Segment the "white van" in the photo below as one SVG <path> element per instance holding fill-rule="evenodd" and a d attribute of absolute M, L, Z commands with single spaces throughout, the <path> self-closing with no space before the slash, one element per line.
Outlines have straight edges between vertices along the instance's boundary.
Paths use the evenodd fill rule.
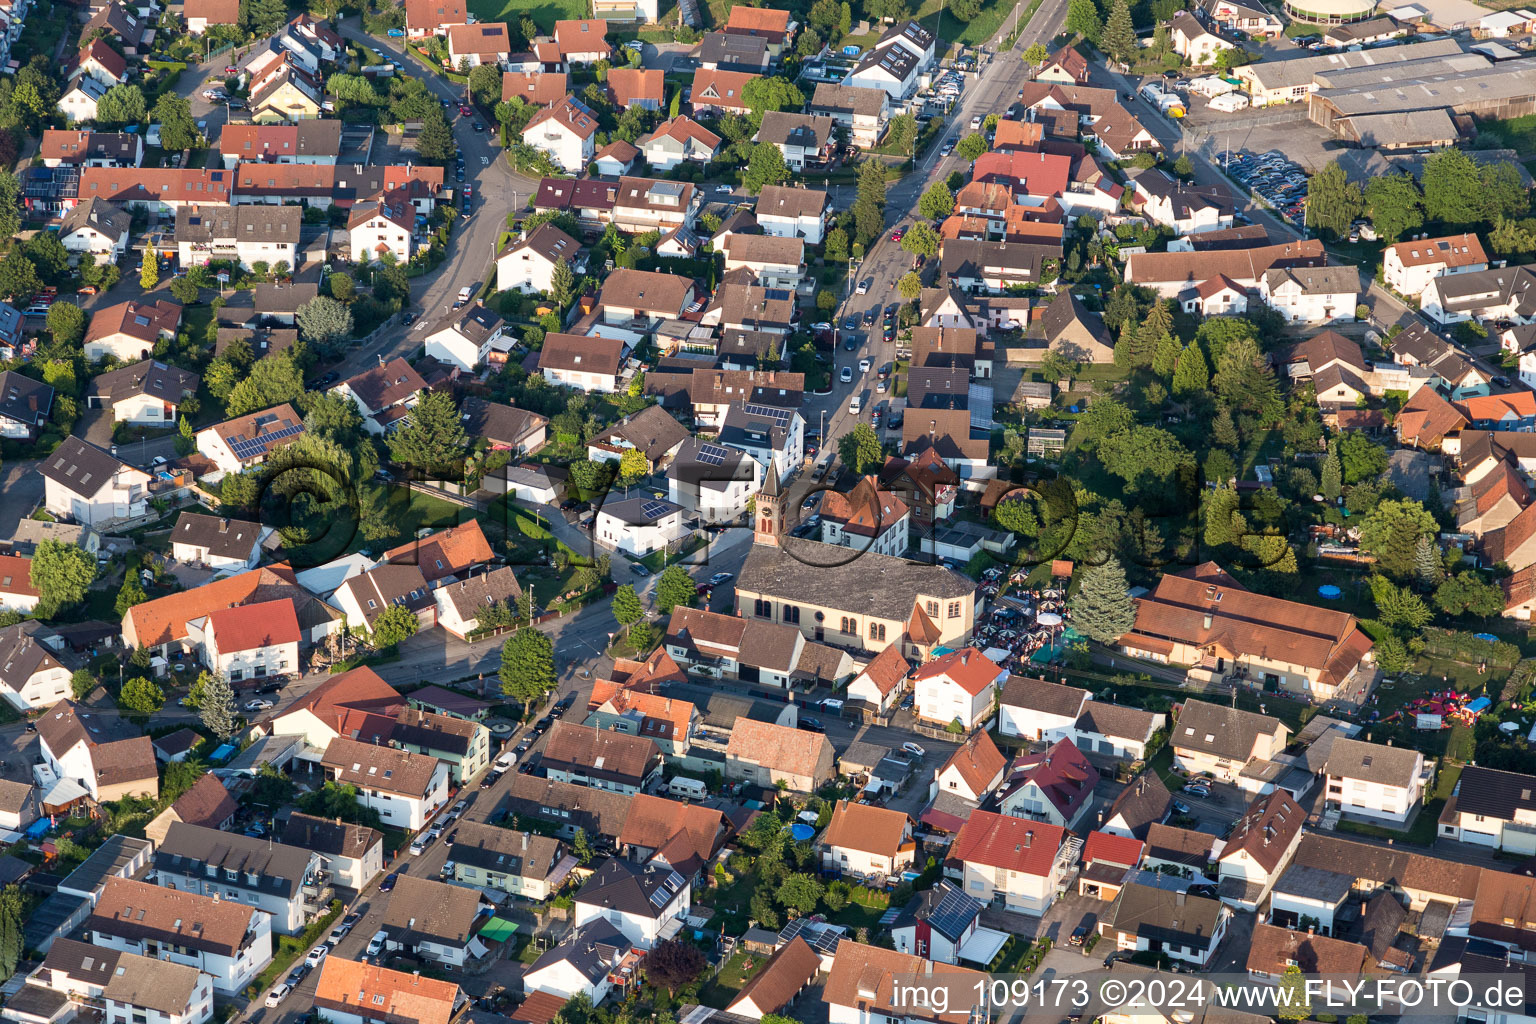
<path fill-rule="evenodd" d="M 701 800 L 708 796 L 707 786 L 700 780 L 679 776 L 674 778 L 669 782 L 668 791 L 669 795 L 676 798 L 684 799 Z"/>
<path fill-rule="evenodd" d="M 473 286 L 463 286 L 458 293 L 458 301 L 466 303 L 470 300 L 473 294 Z"/>
<path fill-rule="evenodd" d="M 509 750 L 501 754 L 495 761 L 493 766 L 496 770 L 503 771 L 509 770 L 516 764 L 517 756 L 514 751 Z"/>
<path fill-rule="evenodd" d="M 860 412 L 862 408 L 862 394 L 856 394 L 850 399 L 849 412 L 856 414 Z"/>

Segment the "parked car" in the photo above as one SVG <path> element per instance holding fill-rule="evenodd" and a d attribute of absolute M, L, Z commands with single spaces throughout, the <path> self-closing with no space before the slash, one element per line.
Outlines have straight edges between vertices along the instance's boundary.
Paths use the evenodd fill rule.
<path fill-rule="evenodd" d="M 1181 801 L 1174 800 L 1171 805 L 1174 812 L 1179 815 L 1187 815 L 1191 814 L 1192 810 L 1191 806 Z"/>
<path fill-rule="evenodd" d="M 816 733 L 824 733 L 825 729 L 824 725 L 819 719 L 809 716 L 804 716 L 799 718 L 797 727 L 801 730 Z"/>
<path fill-rule="evenodd" d="M 1203 785 L 1198 783 L 1191 783 L 1184 786 L 1181 791 L 1192 796 L 1203 798 L 1210 796 L 1210 789 Z"/>
<path fill-rule="evenodd" d="M 734 187 L 727 184 L 716 185 L 714 190 L 716 194 L 731 195 L 734 191 Z"/>
<path fill-rule="evenodd" d="M 380 884 L 380 891 L 386 893 L 393 890 L 401 872 L 397 871 L 388 875 Z M 371 942 L 369 955 L 374 955 L 373 945 Z"/>
<path fill-rule="evenodd" d="M 305 963 L 312 968 L 317 967 L 320 963 L 330 951 L 330 947 L 322 943 L 311 950 L 306 957 Z"/>
<path fill-rule="evenodd" d="M 926 756 L 925 748 L 914 742 L 909 741 L 902 744 L 902 748 L 904 752 L 920 757 Z"/>
<path fill-rule="evenodd" d="M 366 956 L 377 956 L 382 950 L 385 942 L 387 941 L 388 934 L 385 930 L 380 930 L 372 936 L 366 950 Z M 390 876 L 391 881 L 394 876 Z"/>
<path fill-rule="evenodd" d="M 1089 933 L 1089 928 L 1085 925 L 1079 925 L 1071 934 L 1069 938 L 1069 944 L 1073 946 L 1082 946 Z"/>
<path fill-rule="evenodd" d="M 856 294 L 860 295 L 864 295 L 868 293 L 873 284 L 873 278 L 865 278 L 858 283 L 856 290 Z"/>
<path fill-rule="evenodd" d="M 328 942 L 333 945 L 337 944 L 343 938 L 352 930 L 353 924 L 348 922 L 344 921 L 335 927 L 328 935 Z"/>
<path fill-rule="evenodd" d="M 843 383 L 851 383 L 853 379 L 853 368 L 845 365 L 841 370 L 839 379 Z"/>
<path fill-rule="evenodd" d="M 631 570 L 636 576 L 647 577 L 651 574 L 649 569 L 644 565 L 638 562 L 631 565 Z"/>
<path fill-rule="evenodd" d="M 733 578 L 733 574 L 728 572 L 717 572 L 708 579 L 711 586 L 716 586 Z"/>
<path fill-rule="evenodd" d="M 312 969 L 308 963 L 300 963 L 289 973 L 286 979 L 287 984 L 293 987 L 297 987 Z"/>
<path fill-rule="evenodd" d="M 273 1008 L 278 1007 L 291 991 L 293 987 L 287 983 L 283 983 L 274 988 L 267 996 L 265 1000 L 265 1006 Z"/>
<path fill-rule="evenodd" d="M 258 712 L 264 710 L 270 709 L 275 705 L 271 701 L 259 698 L 247 702 L 244 709 L 249 712 Z"/>

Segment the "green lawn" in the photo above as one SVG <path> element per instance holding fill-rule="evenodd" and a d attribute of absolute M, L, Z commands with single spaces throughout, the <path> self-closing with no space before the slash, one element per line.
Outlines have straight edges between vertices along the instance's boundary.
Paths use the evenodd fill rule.
<path fill-rule="evenodd" d="M 722 968 L 716 976 L 705 983 L 700 989 L 699 998 L 701 1004 L 722 1010 L 731 1003 L 750 979 L 762 970 L 769 958 L 761 954 L 749 952 L 740 948 Z"/>
<path fill-rule="evenodd" d="M 516 25 L 524 15 L 532 17 L 541 32 L 551 32 L 556 20 L 575 20 L 590 17 L 590 7 L 584 0 L 497 0 L 470 0 L 468 10 L 483 22 L 506 22 Z"/>
<path fill-rule="evenodd" d="M 1479 131 L 1498 137 L 1506 147 L 1514 149 L 1523 157 L 1536 153 L 1536 115 L 1526 115 L 1520 117 L 1504 120 L 1487 122 L 1479 125 Z"/>

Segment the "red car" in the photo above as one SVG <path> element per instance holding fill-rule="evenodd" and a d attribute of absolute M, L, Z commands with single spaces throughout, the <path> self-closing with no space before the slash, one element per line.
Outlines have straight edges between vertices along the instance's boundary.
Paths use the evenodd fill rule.
<path fill-rule="evenodd" d="M 898 229 L 891 232 L 890 240 L 894 243 L 899 243 L 903 236 L 903 230 Z"/>
<path fill-rule="evenodd" d="M 463 116 L 471 116 L 471 109 L 468 105 L 461 104 L 459 107 L 459 113 Z"/>

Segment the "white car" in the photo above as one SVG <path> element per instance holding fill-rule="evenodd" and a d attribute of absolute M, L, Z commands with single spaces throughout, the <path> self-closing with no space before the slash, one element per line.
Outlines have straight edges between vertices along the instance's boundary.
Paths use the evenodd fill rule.
<path fill-rule="evenodd" d="M 420 855 L 425 852 L 428 842 L 427 837 L 419 837 L 410 844 L 409 851 L 412 855 Z"/>
<path fill-rule="evenodd" d="M 320 944 L 310 951 L 306 957 L 305 963 L 312 968 L 318 967 L 320 963 L 330 951 L 329 945 L 324 944 Z"/>
<path fill-rule="evenodd" d="M 258 698 L 250 701 L 245 706 L 245 710 L 249 712 L 255 712 L 270 709 L 274 706 L 272 702 L 267 700 Z"/>
<path fill-rule="evenodd" d="M 873 282 L 873 278 L 865 278 L 859 282 L 856 288 L 856 295 L 866 295 L 872 286 Z"/>
<path fill-rule="evenodd" d="M 905 742 L 902 746 L 903 751 L 916 756 L 921 757 L 925 756 L 926 752 L 924 748 L 916 743 L 912 742 Z"/>
<path fill-rule="evenodd" d="M 734 187 L 726 184 L 716 186 L 714 191 L 718 194 L 732 194 L 734 191 Z"/>
<path fill-rule="evenodd" d="M 865 358 L 860 360 L 859 365 L 859 371 L 861 374 L 868 373 L 872 365 L 871 359 Z"/>
<path fill-rule="evenodd" d="M 846 366 L 842 368 L 840 375 L 840 381 L 844 383 L 851 383 L 853 378 L 853 371 L 851 367 Z"/>
<path fill-rule="evenodd" d="M 387 939 L 388 935 L 387 931 L 379 930 L 372 936 L 364 954 L 371 957 L 379 954 L 383 948 Z"/>
<path fill-rule="evenodd" d="M 265 1006 L 273 1008 L 278 1007 L 291 991 L 291 987 L 288 983 L 283 983 L 274 988 L 268 995 L 265 1000 Z"/>

